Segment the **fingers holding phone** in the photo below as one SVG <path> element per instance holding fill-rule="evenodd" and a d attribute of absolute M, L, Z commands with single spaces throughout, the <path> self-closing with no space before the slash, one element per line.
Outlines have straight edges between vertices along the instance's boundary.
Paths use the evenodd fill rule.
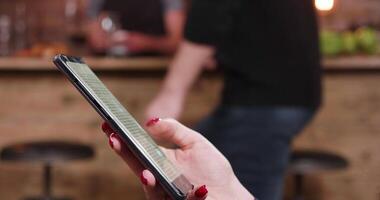
<path fill-rule="evenodd" d="M 132 170 L 136 175 L 140 177 L 140 180 L 143 185 L 144 191 L 148 200 L 157 199 L 169 199 L 169 196 L 165 192 L 162 187 L 158 184 L 156 179 L 152 173 L 141 165 L 138 160 L 119 137 L 115 133 L 109 125 L 105 121 L 102 125 L 102 129 L 105 134 L 109 137 L 109 142 L 112 149 L 130 166 Z M 201 200 L 206 199 L 208 191 L 205 185 L 199 186 L 188 192 L 187 200 Z M 162 137 L 169 137 L 174 138 L 171 140 L 179 140 L 181 136 L 171 136 L 175 133 L 171 131 L 176 129 L 175 127 L 165 123 L 161 123 L 163 124 L 159 127 L 155 127 L 156 133 L 154 134 L 161 135 L 160 133 L 166 134 Z M 169 150 L 164 152 L 170 154 Z M 172 122 L 174 126 L 175 124 L 174 119 Z M 180 125 L 179 123 L 175 125 Z M 169 158 L 172 156 L 168 156 Z"/>

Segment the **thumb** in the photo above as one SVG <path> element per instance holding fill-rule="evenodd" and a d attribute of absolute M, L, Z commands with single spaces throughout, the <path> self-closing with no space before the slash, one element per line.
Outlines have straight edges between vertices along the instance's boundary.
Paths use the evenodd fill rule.
<path fill-rule="evenodd" d="M 154 139 L 171 143 L 176 145 L 182 149 L 187 149 L 192 147 L 196 143 L 205 141 L 202 135 L 188 128 L 181 124 L 177 121 L 173 119 L 162 119 L 156 118 L 147 122 L 146 126 L 147 130 Z"/>

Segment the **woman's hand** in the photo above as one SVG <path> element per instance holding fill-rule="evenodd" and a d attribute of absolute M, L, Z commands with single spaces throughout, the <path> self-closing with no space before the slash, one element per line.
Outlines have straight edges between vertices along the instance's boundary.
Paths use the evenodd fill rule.
<path fill-rule="evenodd" d="M 226 159 L 211 143 L 198 133 L 186 127 L 174 120 L 170 119 L 160 119 L 156 118 L 151 120 L 147 123 L 147 130 L 153 138 L 159 141 L 164 141 L 178 147 L 174 149 L 161 148 L 171 162 L 180 169 L 183 174 L 187 177 L 190 182 L 196 186 L 189 194 L 187 199 L 191 200 L 206 199 L 214 199 L 221 200 L 240 199 L 244 200 L 253 199 L 253 197 L 241 184 L 236 177 L 229 163 Z M 102 127 L 104 132 L 109 136 L 110 145 L 118 155 L 122 157 L 131 168 L 136 175 L 140 176 L 146 195 L 149 200 L 154 199 L 166 199 L 167 196 L 161 187 L 156 181 L 154 175 L 143 167 L 116 134 L 112 130 L 105 122 Z"/>

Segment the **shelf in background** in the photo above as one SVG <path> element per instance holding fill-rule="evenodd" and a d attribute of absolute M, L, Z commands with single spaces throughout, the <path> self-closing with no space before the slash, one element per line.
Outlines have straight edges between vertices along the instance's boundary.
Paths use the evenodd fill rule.
<path fill-rule="evenodd" d="M 324 69 L 329 70 L 380 70 L 380 56 L 345 56 L 343 57 L 325 58 L 322 63 L 324 67 Z"/>

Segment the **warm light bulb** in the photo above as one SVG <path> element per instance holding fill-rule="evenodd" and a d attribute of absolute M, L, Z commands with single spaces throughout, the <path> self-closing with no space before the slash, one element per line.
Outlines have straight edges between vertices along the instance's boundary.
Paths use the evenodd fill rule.
<path fill-rule="evenodd" d="M 332 9 L 334 6 L 334 0 L 315 0 L 315 5 L 318 10 L 323 11 L 328 11 L 332 10 Z"/>

